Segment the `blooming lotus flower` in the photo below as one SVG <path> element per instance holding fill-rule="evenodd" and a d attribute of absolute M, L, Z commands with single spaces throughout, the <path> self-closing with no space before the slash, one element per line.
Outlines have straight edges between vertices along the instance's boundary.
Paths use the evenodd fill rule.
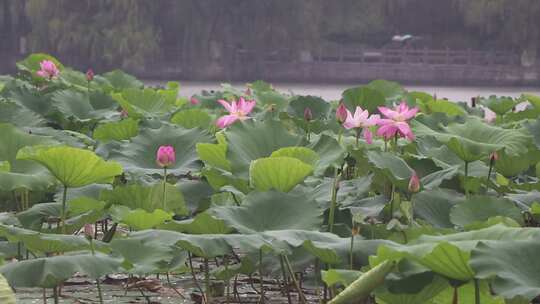
<path fill-rule="evenodd" d="M 341 102 L 336 111 L 336 117 L 337 121 L 341 124 L 344 123 L 347 118 L 347 113 L 349 112 L 343 103 Z"/>
<path fill-rule="evenodd" d="M 86 78 L 88 82 L 91 82 L 93 80 L 95 75 L 92 69 L 88 69 L 86 73 Z"/>
<path fill-rule="evenodd" d="M 49 60 L 44 60 L 40 62 L 40 69 L 41 70 L 37 71 L 37 75 L 43 78 L 50 79 L 51 79 L 58 76 L 59 75 L 59 71 L 54 62 Z"/>
<path fill-rule="evenodd" d="M 420 189 L 420 182 L 419 178 L 416 173 L 417 172 L 413 172 L 409 181 L 408 188 L 409 192 L 413 193 L 417 193 Z"/>
<path fill-rule="evenodd" d="M 159 166 L 165 168 L 170 166 L 174 164 L 176 159 L 175 156 L 175 151 L 174 147 L 170 146 L 160 146 L 157 152 L 157 154 L 156 161 Z"/>
<path fill-rule="evenodd" d="M 238 101 L 233 101 L 229 104 L 226 100 L 218 100 L 218 102 L 231 114 L 220 117 L 217 121 L 216 125 L 220 128 L 225 128 L 231 125 L 238 120 L 243 120 L 248 119 L 248 114 L 252 111 L 256 104 L 256 101 L 246 101 L 244 98 L 240 97 Z"/>
<path fill-rule="evenodd" d="M 368 110 L 362 110 L 362 108 L 357 105 L 354 115 L 346 109 L 345 110 L 347 114 L 345 121 L 342 125 L 347 129 L 357 129 L 357 133 L 363 128 L 364 137 L 367 143 L 370 144 L 372 143 L 372 134 L 368 127 L 376 125 L 380 118 L 379 115 L 373 115 L 369 116 Z"/>
<path fill-rule="evenodd" d="M 416 113 L 418 112 L 418 108 L 409 108 L 405 102 L 401 102 L 401 104 L 393 109 L 385 107 L 378 107 L 379 111 L 387 118 L 383 119 L 380 119 L 378 123 L 381 127 L 377 130 L 377 135 L 382 136 L 387 140 L 393 137 L 397 134 L 410 140 L 414 140 L 414 135 L 407 121 L 415 117 Z"/>

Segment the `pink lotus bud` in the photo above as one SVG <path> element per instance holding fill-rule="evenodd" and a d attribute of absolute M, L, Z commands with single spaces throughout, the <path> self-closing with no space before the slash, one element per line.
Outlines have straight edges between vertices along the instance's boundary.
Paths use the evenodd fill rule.
<path fill-rule="evenodd" d="M 490 161 L 493 162 L 497 161 L 499 158 L 498 153 L 495 151 L 491 153 L 490 156 Z"/>
<path fill-rule="evenodd" d="M 168 167 L 174 164 L 175 162 L 175 151 L 174 147 L 170 146 L 160 146 L 157 152 L 157 156 L 156 160 L 158 165 L 161 167 Z"/>
<path fill-rule="evenodd" d="M 124 109 L 122 109 L 120 113 L 121 118 L 127 118 L 128 116 L 128 112 Z"/>
<path fill-rule="evenodd" d="M 413 193 L 417 193 L 420 189 L 420 181 L 415 171 L 413 173 L 410 179 L 408 187 L 409 192 Z"/>
<path fill-rule="evenodd" d="M 192 98 L 191 96 L 190 103 L 193 105 L 195 105 L 199 104 L 200 101 L 196 98 L 193 96 Z"/>
<path fill-rule="evenodd" d="M 89 224 L 85 224 L 84 227 L 84 235 L 89 238 L 93 238 L 95 233 L 94 226 L 95 225 Z"/>
<path fill-rule="evenodd" d="M 345 122 L 347 118 L 347 109 L 343 103 L 341 102 L 336 111 L 336 117 L 337 121 L 341 124 Z"/>
<path fill-rule="evenodd" d="M 88 82 L 91 82 L 93 80 L 95 75 L 92 69 L 88 69 L 86 73 L 86 78 Z"/>
<path fill-rule="evenodd" d="M 310 121 L 313 119 L 313 115 L 311 109 L 308 107 L 306 107 L 304 111 L 304 119 L 309 122 Z"/>

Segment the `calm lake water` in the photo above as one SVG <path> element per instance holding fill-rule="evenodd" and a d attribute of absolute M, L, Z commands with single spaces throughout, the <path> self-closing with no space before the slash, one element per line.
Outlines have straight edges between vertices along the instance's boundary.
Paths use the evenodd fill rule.
<path fill-rule="evenodd" d="M 523 93 L 531 93 L 536 95 L 540 95 L 540 87 L 477 87 L 455 86 L 404 86 L 409 91 L 422 91 L 431 94 L 436 94 L 438 98 L 447 98 L 452 101 L 470 101 L 471 97 L 496 95 L 517 97 Z M 345 89 L 355 86 L 359 84 L 316 84 L 294 83 L 273 83 L 274 87 L 283 92 L 288 92 L 303 95 L 310 95 L 319 96 L 327 100 L 335 100 L 340 98 L 341 94 Z M 180 93 L 184 96 L 190 96 L 198 93 L 202 90 L 220 90 L 220 82 L 203 82 L 181 81 L 181 88 Z M 240 89 L 244 87 L 244 83 L 235 83 L 234 86 Z M 160 82 L 149 81 L 150 84 Z"/>

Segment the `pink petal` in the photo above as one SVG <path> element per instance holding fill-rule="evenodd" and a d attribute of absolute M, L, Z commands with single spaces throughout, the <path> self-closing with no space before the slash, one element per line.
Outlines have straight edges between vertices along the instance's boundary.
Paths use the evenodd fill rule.
<path fill-rule="evenodd" d="M 415 107 L 403 113 L 403 117 L 407 120 L 414 118 L 419 109 Z"/>
<path fill-rule="evenodd" d="M 229 104 L 229 103 L 222 99 L 221 99 L 216 102 L 219 102 L 229 113 L 234 112 L 235 112 L 233 108 L 234 102 L 233 100 L 233 102 Z"/>
<path fill-rule="evenodd" d="M 400 113 L 407 112 L 409 109 L 407 103 L 404 101 L 403 100 L 397 108 L 397 111 Z"/>
<path fill-rule="evenodd" d="M 37 75 L 44 78 L 48 78 L 48 75 L 42 70 L 40 70 L 36 72 Z"/>
<path fill-rule="evenodd" d="M 233 114 L 234 115 L 226 115 L 221 117 L 217 120 L 216 125 L 220 128 L 225 128 L 229 126 L 239 119 L 239 117 L 238 116 Z"/>
<path fill-rule="evenodd" d="M 256 105 L 256 102 L 254 101 L 246 101 L 243 107 L 240 107 L 239 110 L 240 111 L 244 113 L 246 115 L 250 113 Z"/>
<path fill-rule="evenodd" d="M 366 126 L 370 126 L 377 125 L 379 123 L 380 117 L 378 114 L 373 114 L 375 115 L 371 115 L 365 122 L 364 125 Z"/>
<path fill-rule="evenodd" d="M 367 128 L 365 128 L 363 132 L 364 137 L 366 141 L 368 144 L 372 144 L 372 132 Z"/>
<path fill-rule="evenodd" d="M 405 137 L 412 141 L 413 139 L 414 141 L 414 135 L 409 125 L 405 122 L 399 122 L 395 124 L 401 134 Z"/>
<path fill-rule="evenodd" d="M 379 112 L 389 119 L 393 119 L 394 117 L 398 115 L 399 114 L 395 111 L 386 107 L 378 107 Z"/>
<path fill-rule="evenodd" d="M 397 127 L 392 124 L 385 124 L 377 130 L 377 134 L 378 136 L 382 136 L 387 139 L 389 139 L 393 137 L 398 129 L 397 128 Z"/>

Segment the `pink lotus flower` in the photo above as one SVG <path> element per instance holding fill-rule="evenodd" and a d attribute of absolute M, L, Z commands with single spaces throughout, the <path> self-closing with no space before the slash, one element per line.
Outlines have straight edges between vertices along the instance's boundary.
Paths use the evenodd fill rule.
<path fill-rule="evenodd" d="M 43 78 L 49 79 L 49 80 L 59 75 L 59 71 L 54 62 L 49 60 L 44 60 L 40 62 L 40 69 L 41 70 L 37 71 L 37 75 Z"/>
<path fill-rule="evenodd" d="M 191 105 L 195 105 L 199 104 L 200 101 L 195 97 L 193 97 L 195 96 L 191 97 L 190 101 Z"/>
<path fill-rule="evenodd" d="M 343 103 L 344 102 L 341 102 L 336 111 L 336 117 L 337 121 L 341 124 L 344 123 L 347 118 L 347 113 L 349 112 Z"/>
<path fill-rule="evenodd" d="M 86 78 L 88 82 L 91 82 L 93 80 L 95 75 L 92 69 L 88 69 L 86 73 Z"/>
<path fill-rule="evenodd" d="M 256 101 L 248 101 L 244 100 L 241 96 L 238 101 L 233 101 L 229 104 L 226 100 L 218 100 L 218 102 L 231 114 L 220 117 L 217 121 L 216 125 L 220 128 L 225 128 L 231 125 L 238 120 L 243 120 L 248 119 L 248 114 L 252 111 L 256 104 Z"/>
<path fill-rule="evenodd" d="M 409 192 L 413 193 L 417 193 L 420 189 L 420 181 L 418 175 L 413 170 L 413 174 L 412 174 L 409 182 L 408 187 Z"/>
<path fill-rule="evenodd" d="M 156 160 L 157 164 L 161 167 L 168 167 L 174 164 L 176 159 L 175 156 L 175 151 L 174 147 L 170 146 L 160 146 L 157 152 L 157 156 Z"/>
<path fill-rule="evenodd" d="M 347 115 L 345 121 L 342 125 L 347 129 L 357 129 L 357 133 L 363 128 L 364 137 L 367 143 L 370 144 L 372 143 L 372 134 L 368 127 L 376 125 L 380 119 L 379 115 L 373 115 L 369 116 L 368 110 L 362 110 L 361 107 L 357 106 L 354 115 L 349 111 L 345 108 Z"/>
<path fill-rule="evenodd" d="M 407 121 L 415 117 L 415 116 L 418 111 L 416 107 L 409 109 L 408 105 L 404 102 L 401 102 L 401 104 L 393 109 L 385 107 L 378 107 L 379 111 L 387 118 L 383 119 L 380 119 L 378 123 L 381 127 L 377 130 L 377 135 L 382 136 L 387 140 L 397 135 L 404 137 L 412 141 L 415 138 L 409 125 Z"/>

